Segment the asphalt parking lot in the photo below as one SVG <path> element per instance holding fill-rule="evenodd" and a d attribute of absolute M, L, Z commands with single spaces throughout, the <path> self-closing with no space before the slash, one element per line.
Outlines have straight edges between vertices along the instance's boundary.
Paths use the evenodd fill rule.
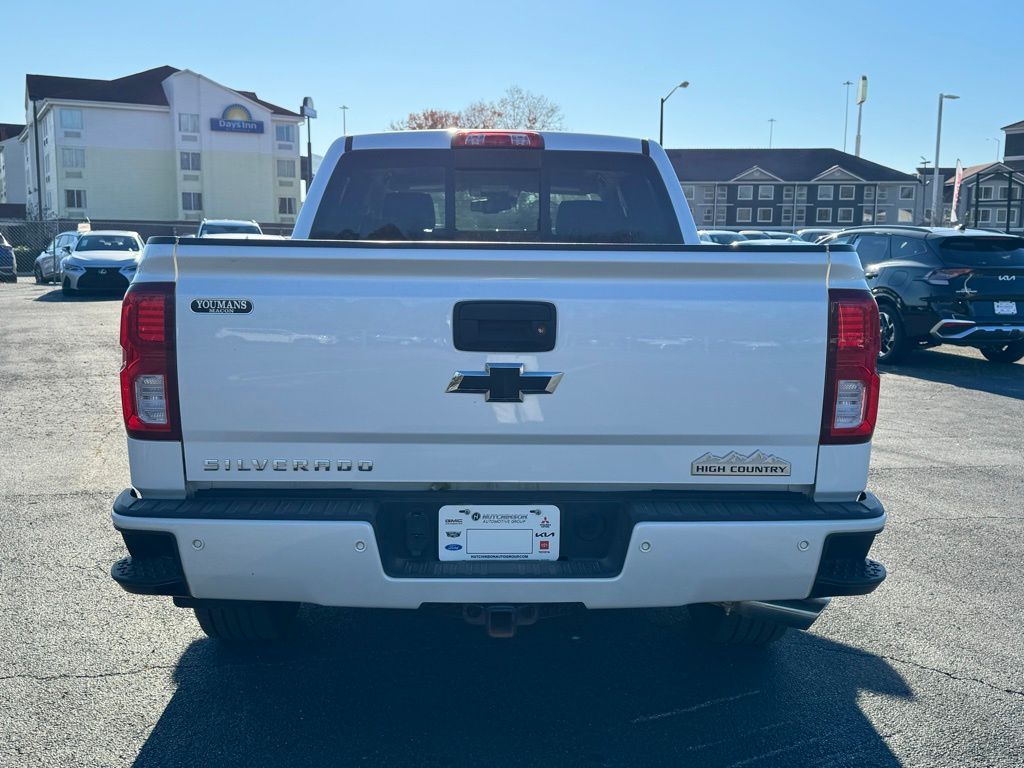
<path fill-rule="evenodd" d="M 714 653 L 688 644 L 673 617 L 619 611 L 576 615 L 526 628 L 514 641 L 489 641 L 478 628 L 420 613 L 303 609 L 303 636 L 290 647 L 249 656 L 233 655 L 204 638 L 191 614 L 163 599 L 127 596 L 107 576 L 123 545 L 109 524 L 109 503 L 129 481 L 117 385 L 119 301 L 107 299 L 62 299 L 58 289 L 24 283 L 0 286 L 0 766 L 316 766 L 320 765 L 517 766 L 1024 766 L 1024 510 L 1024 364 L 995 366 L 973 351 L 930 350 L 883 374 L 883 396 L 869 485 L 887 506 L 891 521 L 873 551 L 889 568 L 890 578 L 873 596 L 835 600 L 811 633 L 793 633 L 764 654 Z"/>

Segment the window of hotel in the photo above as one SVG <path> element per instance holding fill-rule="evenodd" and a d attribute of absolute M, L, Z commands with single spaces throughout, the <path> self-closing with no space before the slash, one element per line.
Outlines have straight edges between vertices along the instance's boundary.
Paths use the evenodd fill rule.
<path fill-rule="evenodd" d="M 727 209 L 723 207 L 719 208 L 715 211 L 715 224 L 725 224 L 727 219 Z"/>
<path fill-rule="evenodd" d="M 737 223 L 750 223 L 752 215 L 752 208 L 737 208 L 736 213 L 736 219 Z"/>
<path fill-rule="evenodd" d="M 991 209 L 981 209 L 979 212 L 979 223 L 991 223 Z"/>
<path fill-rule="evenodd" d="M 879 188 L 877 191 L 877 200 L 883 201 L 888 199 L 888 190 L 885 188 Z"/>
<path fill-rule="evenodd" d="M 819 208 L 816 212 L 816 223 L 831 223 L 832 219 L 832 210 L 828 208 Z"/>
<path fill-rule="evenodd" d="M 692 200 L 695 193 L 695 189 L 693 185 L 686 185 L 682 187 L 684 194 L 685 198 Z"/>
<path fill-rule="evenodd" d="M 202 210 L 202 194 L 197 192 L 182 192 L 182 208 L 186 211 L 198 211 Z"/>
<path fill-rule="evenodd" d="M 758 208 L 757 215 L 757 219 L 758 223 L 771 223 L 773 220 L 773 208 Z"/>
<path fill-rule="evenodd" d="M 781 223 L 784 225 L 792 223 L 793 216 L 793 212 L 792 208 L 783 208 L 781 212 Z"/>
<path fill-rule="evenodd" d="M 876 223 L 881 224 L 887 222 L 887 212 L 883 210 L 879 211 L 878 210 Z"/>
<path fill-rule="evenodd" d="M 742 200 L 753 200 L 753 185 L 739 185 L 738 190 L 737 199 Z"/>
<path fill-rule="evenodd" d="M 834 193 L 834 188 L 831 184 L 817 187 L 817 200 L 821 201 L 832 200 Z"/>
<path fill-rule="evenodd" d="M 862 216 L 862 222 L 865 224 L 869 224 L 873 223 L 873 212 L 869 209 L 864 209 Z"/>
<path fill-rule="evenodd" d="M 61 149 L 62 166 L 65 168 L 85 168 L 85 152 L 84 148 L 73 148 L 65 147 Z"/>
<path fill-rule="evenodd" d="M 796 197 L 798 202 L 806 202 L 808 195 L 808 188 L 805 186 L 798 186 L 796 189 Z"/>
<path fill-rule="evenodd" d="M 180 152 L 180 169 L 184 171 L 197 171 L 201 170 L 201 157 L 199 152 Z"/>
<path fill-rule="evenodd" d="M 913 224 L 913 213 L 912 209 L 900 208 L 897 215 L 897 223 L 904 224 Z"/>
<path fill-rule="evenodd" d="M 980 200 L 992 200 L 994 197 L 994 187 L 992 186 L 986 185 L 981 187 Z"/>
<path fill-rule="evenodd" d="M 915 188 L 910 185 L 902 185 L 899 189 L 899 200 L 913 200 L 915 197 Z"/>
<path fill-rule="evenodd" d="M 179 131 L 183 133 L 199 133 L 199 115 L 194 113 L 178 113 L 178 117 Z"/>
<path fill-rule="evenodd" d="M 875 196 L 875 187 L 864 187 L 864 201 L 873 201 Z"/>
<path fill-rule="evenodd" d="M 65 189 L 65 197 L 66 207 L 70 209 L 82 209 L 86 207 L 86 195 L 85 190 Z"/>
<path fill-rule="evenodd" d="M 703 198 L 705 202 L 714 202 L 715 191 L 713 187 L 705 187 L 703 191 Z"/>
<path fill-rule="evenodd" d="M 294 143 L 296 140 L 296 125 L 286 124 L 288 125 L 279 125 L 275 126 L 275 133 L 277 141 Z"/>
<path fill-rule="evenodd" d="M 783 201 L 792 201 L 794 197 L 794 188 L 791 186 L 783 187 Z"/>
<path fill-rule="evenodd" d="M 852 185 L 840 185 L 839 190 L 839 198 L 842 200 L 851 200 L 855 199 L 856 188 Z"/>
<path fill-rule="evenodd" d="M 854 208 L 838 208 L 837 223 L 852 223 L 854 218 Z"/>
<path fill-rule="evenodd" d="M 287 160 L 277 159 L 277 174 L 279 177 L 290 178 L 294 178 L 296 173 L 294 160 Z"/>
<path fill-rule="evenodd" d="M 714 212 L 713 208 L 704 208 L 702 212 L 702 221 L 704 224 L 708 224 L 712 222 Z"/>
<path fill-rule="evenodd" d="M 82 111 L 79 109 L 68 109 L 62 108 L 60 111 L 60 124 L 62 129 L 81 129 L 83 125 Z"/>
<path fill-rule="evenodd" d="M 998 199 L 1006 201 L 1007 197 L 1007 187 L 1003 186 L 998 188 Z"/>
<path fill-rule="evenodd" d="M 278 209 L 279 214 L 294 215 L 296 211 L 296 202 L 295 198 L 289 197 L 283 197 L 278 200 L 279 204 Z"/>
<path fill-rule="evenodd" d="M 795 224 L 806 224 L 806 209 L 803 207 L 799 207 L 796 212 Z"/>
<path fill-rule="evenodd" d="M 758 200 L 774 200 L 775 194 L 774 186 L 762 185 L 758 187 Z"/>
<path fill-rule="evenodd" d="M 726 187 L 716 187 L 716 199 L 721 202 L 727 202 L 727 193 L 728 191 Z"/>
<path fill-rule="evenodd" d="M 1006 214 L 1006 208 L 1001 208 L 996 211 L 996 224 L 1005 224 L 1007 219 Z"/>

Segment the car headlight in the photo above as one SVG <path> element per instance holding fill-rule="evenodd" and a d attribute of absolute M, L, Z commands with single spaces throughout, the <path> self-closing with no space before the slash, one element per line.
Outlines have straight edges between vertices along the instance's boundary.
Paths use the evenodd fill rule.
<path fill-rule="evenodd" d="M 69 272 L 84 272 L 85 269 L 86 268 L 78 264 L 69 262 L 65 262 L 62 266 L 63 270 Z"/>

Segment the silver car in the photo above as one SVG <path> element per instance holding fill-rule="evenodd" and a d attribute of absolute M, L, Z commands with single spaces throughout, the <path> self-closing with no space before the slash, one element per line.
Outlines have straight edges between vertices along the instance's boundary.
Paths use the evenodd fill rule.
<path fill-rule="evenodd" d="M 71 253 L 81 234 L 75 231 L 69 231 L 58 234 L 39 254 L 35 259 L 33 271 L 36 283 L 48 283 L 60 281 L 60 260 Z"/>
<path fill-rule="evenodd" d="M 143 242 L 138 233 L 129 231 L 92 231 L 81 235 L 73 249 L 62 258 L 60 265 L 62 276 L 62 292 L 66 296 L 82 291 L 124 292 L 134 277 L 143 248 Z"/>

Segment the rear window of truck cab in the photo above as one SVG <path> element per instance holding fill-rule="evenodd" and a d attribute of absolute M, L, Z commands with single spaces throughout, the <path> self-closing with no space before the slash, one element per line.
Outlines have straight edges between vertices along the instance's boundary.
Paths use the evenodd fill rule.
<path fill-rule="evenodd" d="M 654 162 L 646 155 L 627 153 L 476 148 L 425 150 L 358 150 L 342 155 L 326 188 L 311 229 L 310 239 L 431 241 L 629 243 L 682 244 L 682 235 L 668 195 Z"/>

